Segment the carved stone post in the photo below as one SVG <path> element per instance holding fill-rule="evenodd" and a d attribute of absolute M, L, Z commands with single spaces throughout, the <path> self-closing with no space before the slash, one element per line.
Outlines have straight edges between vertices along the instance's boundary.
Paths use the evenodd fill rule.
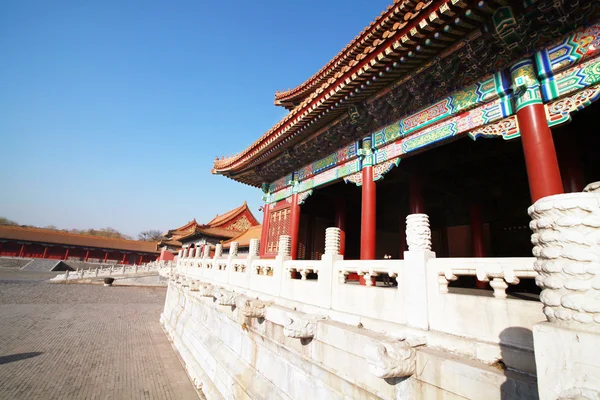
<path fill-rule="evenodd" d="M 195 258 L 199 258 L 201 255 L 201 246 L 199 245 L 197 245 L 195 249 L 195 253 L 194 256 Z"/>
<path fill-rule="evenodd" d="M 283 257 L 290 257 L 291 255 L 291 236 L 287 235 L 282 235 L 279 237 L 279 241 L 278 256 Z"/>
<path fill-rule="evenodd" d="M 216 246 L 214 258 L 217 259 L 218 259 L 222 258 L 223 246 L 221 243 L 218 243 Z"/>
<path fill-rule="evenodd" d="M 325 240 L 325 254 L 330 254 L 339 255 L 340 253 L 341 233 L 341 229 L 334 227 L 330 227 L 326 229 Z"/>
<path fill-rule="evenodd" d="M 182 258 L 183 254 L 183 250 L 179 250 L 178 253 L 178 260 Z"/>
<path fill-rule="evenodd" d="M 537 323 L 533 328 L 536 363 L 538 374 L 538 387 L 540 399 L 576 399 L 600 398 L 600 360 L 597 356 L 597 347 L 600 342 L 600 193 L 586 192 L 555 195 L 542 198 L 529 208 L 528 212 L 532 219 L 530 226 L 533 232 L 531 241 L 534 246 L 533 253 L 536 258 L 534 267 L 539 274 L 535 282 L 543 289 L 540 296 L 548 322 Z"/>
<path fill-rule="evenodd" d="M 208 259 L 210 256 L 210 243 L 209 245 L 208 243 L 204 245 L 203 252 L 203 257 L 204 259 Z"/>
<path fill-rule="evenodd" d="M 250 240 L 249 251 L 249 255 L 252 256 L 259 256 L 260 240 L 258 239 L 252 239 Z"/>
<path fill-rule="evenodd" d="M 237 242 L 231 242 L 230 247 L 229 254 L 229 258 L 236 258 L 238 255 L 239 243 Z"/>
<path fill-rule="evenodd" d="M 428 214 L 409 214 L 406 219 L 406 234 L 409 251 L 420 250 L 431 250 L 431 233 Z"/>
<path fill-rule="evenodd" d="M 407 320 L 408 324 L 423 329 L 429 329 L 427 289 L 428 282 L 432 282 L 432 285 L 438 285 L 438 278 L 436 274 L 429 273 L 427 269 L 427 263 L 430 258 L 434 258 L 436 254 L 431 251 L 431 233 L 428 214 L 409 214 L 406 219 L 406 237 L 409 251 L 404 252 L 405 271 L 402 284 L 399 283 L 399 289 L 402 288 L 404 292 L 404 298 L 407 305 Z"/>

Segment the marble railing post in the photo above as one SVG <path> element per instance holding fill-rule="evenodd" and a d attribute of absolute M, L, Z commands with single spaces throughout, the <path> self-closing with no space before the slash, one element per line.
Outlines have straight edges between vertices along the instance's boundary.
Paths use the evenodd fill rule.
<path fill-rule="evenodd" d="M 69 276 L 69 270 L 66 270 L 65 273 L 65 280 L 68 280 Z"/>
<path fill-rule="evenodd" d="M 536 258 L 534 268 L 539 274 L 535 281 L 542 289 L 540 297 L 547 320 L 533 326 L 533 333 L 539 396 L 540 400 L 553 399 L 591 399 L 600 398 L 600 359 L 597 351 L 600 338 L 600 192 L 593 192 L 593 184 L 587 187 L 588 192 L 553 195 L 539 199 L 527 210 L 532 219 L 530 226 L 533 232 L 531 240 L 534 246 L 533 253 Z"/>
<path fill-rule="evenodd" d="M 202 258 L 205 259 L 211 258 L 210 257 L 210 247 L 211 245 L 207 243 L 206 245 L 205 243 L 203 250 L 203 254 Z"/>
<path fill-rule="evenodd" d="M 247 258 L 246 259 L 246 270 L 248 274 L 251 269 L 253 260 L 260 259 L 259 253 L 260 251 L 260 240 L 258 239 L 250 239 L 249 249 L 249 253 Z"/>
<path fill-rule="evenodd" d="M 403 282 L 399 282 L 398 288 L 404 292 L 405 307 L 407 320 L 407 324 L 423 329 L 429 329 L 429 321 L 427 289 L 429 282 L 434 282 L 437 286 L 438 282 L 437 274 L 428 273 L 427 266 L 428 259 L 435 258 L 435 253 L 431 251 L 431 233 L 428 214 L 411 214 L 406 217 L 406 238 L 408 245 L 408 251 L 404 252 L 404 260 L 405 264 Z"/>
<path fill-rule="evenodd" d="M 199 245 L 197 245 L 195 249 L 195 253 L 194 257 L 197 258 L 201 257 L 201 246 Z"/>
<path fill-rule="evenodd" d="M 221 259 L 222 257 L 223 249 L 223 245 L 220 243 L 219 242 L 216 246 L 214 257 L 214 259 Z"/>
<path fill-rule="evenodd" d="M 229 258 L 231 259 L 236 258 L 238 255 L 239 243 L 237 242 L 232 242 L 230 243 Z"/>

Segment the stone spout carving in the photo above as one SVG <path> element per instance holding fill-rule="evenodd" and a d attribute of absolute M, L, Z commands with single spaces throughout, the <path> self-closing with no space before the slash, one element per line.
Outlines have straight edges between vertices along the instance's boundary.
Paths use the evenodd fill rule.
<path fill-rule="evenodd" d="M 250 318 L 265 318 L 268 303 L 255 299 L 246 298 L 246 297 L 241 296 L 237 298 L 236 305 L 240 311 L 245 317 Z"/>
<path fill-rule="evenodd" d="M 406 235 L 409 251 L 416 251 L 431 250 L 431 233 L 429 221 L 429 217 L 425 214 L 412 214 L 407 216 L 406 221 Z"/>
<path fill-rule="evenodd" d="M 372 341 L 365 349 L 365 356 L 369 365 L 370 372 L 380 378 L 395 378 L 408 377 L 415 373 L 416 359 L 416 350 L 405 340 L 390 340 L 388 341 Z"/>
<path fill-rule="evenodd" d="M 284 325 L 284 335 L 288 337 L 305 339 L 314 337 L 316 330 L 316 319 L 306 319 L 295 316 L 293 317 L 288 317 L 287 324 Z"/>
<path fill-rule="evenodd" d="M 229 291 L 222 289 L 214 289 L 213 297 L 215 297 L 219 305 L 230 306 L 236 305 L 236 299 L 238 295 L 234 292 Z"/>
<path fill-rule="evenodd" d="M 203 297 L 214 297 L 213 294 L 215 289 L 212 285 L 208 284 L 201 284 L 198 289 L 199 295 Z"/>
<path fill-rule="evenodd" d="M 549 196 L 539 200 L 527 210 L 532 219 L 530 226 L 533 232 L 531 239 L 534 246 L 533 253 L 536 258 L 534 268 L 539 274 L 536 278 L 536 283 L 543 289 L 539 298 L 544 305 L 543 311 L 549 322 L 568 327 L 600 333 L 600 192 L 584 192 Z"/>

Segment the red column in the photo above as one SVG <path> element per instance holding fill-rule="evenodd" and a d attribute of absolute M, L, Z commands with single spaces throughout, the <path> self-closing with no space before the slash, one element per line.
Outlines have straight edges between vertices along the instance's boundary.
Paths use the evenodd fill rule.
<path fill-rule="evenodd" d="M 449 253 L 448 232 L 448 227 L 444 225 L 441 229 L 441 239 L 440 237 L 441 243 L 441 252 L 443 257 L 449 257 Z"/>
<path fill-rule="evenodd" d="M 64 259 L 65 260 L 69 259 L 68 258 L 69 252 L 69 248 L 66 248 Z"/>
<path fill-rule="evenodd" d="M 109 253 L 107 252 L 105 252 L 104 263 L 106 263 L 108 258 Z"/>
<path fill-rule="evenodd" d="M 292 196 L 292 201 L 290 217 L 290 225 L 291 247 L 291 256 L 293 260 L 297 260 L 298 240 L 299 229 L 300 219 L 300 207 L 298 204 L 298 196 L 296 192 Z"/>
<path fill-rule="evenodd" d="M 140 256 L 139 260 L 138 265 L 141 265 L 143 262 L 143 255 L 140 255 Z"/>
<path fill-rule="evenodd" d="M 532 201 L 532 203 L 543 197 L 563 193 L 563 188 L 554 144 L 551 131 L 547 123 L 545 111 L 543 104 L 532 104 L 524 107 L 517 112 L 517 117 L 520 129 Z"/>
<path fill-rule="evenodd" d="M 265 204 L 263 207 L 263 220 L 261 229 L 260 246 L 260 250 L 259 254 L 262 258 L 266 252 L 267 246 L 268 233 L 269 225 L 269 204 Z"/>
<path fill-rule="evenodd" d="M 471 230 L 472 248 L 473 256 L 479 258 L 485 257 L 485 250 L 483 232 L 483 223 L 481 215 L 481 206 L 478 204 L 472 204 L 470 208 L 470 224 Z M 484 289 L 488 286 L 487 282 L 476 280 L 476 287 L 480 289 Z"/>
<path fill-rule="evenodd" d="M 411 175 L 409 181 L 409 208 L 411 214 L 419 214 L 425 212 L 423 195 L 422 194 L 422 187 L 420 179 L 417 175 Z"/>
<path fill-rule="evenodd" d="M 365 166 L 362 170 L 362 199 L 361 222 L 361 243 L 360 256 L 361 260 L 371 260 L 375 259 L 376 245 L 376 190 L 375 183 L 373 180 L 373 175 L 372 166 Z"/>
<path fill-rule="evenodd" d="M 89 250 L 86 250 L 86 253 L 84 261 L 87 262 L 89 257 Z"/>
<path fill-rule="evenodd" d="M 24 252 L 25 250 L 25 244 L 22 244 L 18 257 L 23 257 Z"/>
<path fill-rule="evenodd" d="M 562 137 L 557 146 L 562 181 L 565 193 L 582 192 L 585 186 L 585 180 L 578 149 L 575 142 L 575 138 L 573 134 Z"/>
<path fill-rule="evenodd" d="M 44 246 L 44 251 L 42 257 L 43 258 L 47 258 L 47 254 L 48 248 L 47 246 Z"/>
<path fill-rule="evenodd" d="M 121 264 L 125 264 L 126 260 L 126 258 L 127 254 L 125 253 L 124 252 Z"/>
<path fill-rule="evenodd" d="M 335 226 L 340 229 L 340 254 L 343 255 L 345 254 L 345 233 L 346 227 L 345 229 L 346 223 L 346 204 L 345 199 L 340 197 L 336 200 L 335 217 Z"/>

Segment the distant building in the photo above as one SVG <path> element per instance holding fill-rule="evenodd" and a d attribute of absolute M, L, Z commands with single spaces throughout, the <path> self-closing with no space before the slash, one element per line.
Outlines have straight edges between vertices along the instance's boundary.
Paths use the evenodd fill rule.
<path fill-rule="evenodd" d="M 54 230 L 38 228 L 11 226 L 0 226 L 0 256 L 49 259 L 107 263 L 138 264 L 156 260 L 160 253 L 155 242 L 140 241 L 102 237 L 89 235 L 77 234 Z"/>
<path fill-rule="evenodd" d="M 177 250 L 181 249 L 194 251 L 199 248 L 200 250 L 205 244 L 214 245 L 219 243 L 231 241 L 233 238 L 241 236 L 250 229 L 260 225 L 250 210 L 246 202 L 244 204 L 221 215 L 218 215 L 206 224 L 199 224 L 195 219 L 178 228 L 170 230 L 164 235 L 166 240 L 159 242 L 159 248 L 166 250 Z"/>

